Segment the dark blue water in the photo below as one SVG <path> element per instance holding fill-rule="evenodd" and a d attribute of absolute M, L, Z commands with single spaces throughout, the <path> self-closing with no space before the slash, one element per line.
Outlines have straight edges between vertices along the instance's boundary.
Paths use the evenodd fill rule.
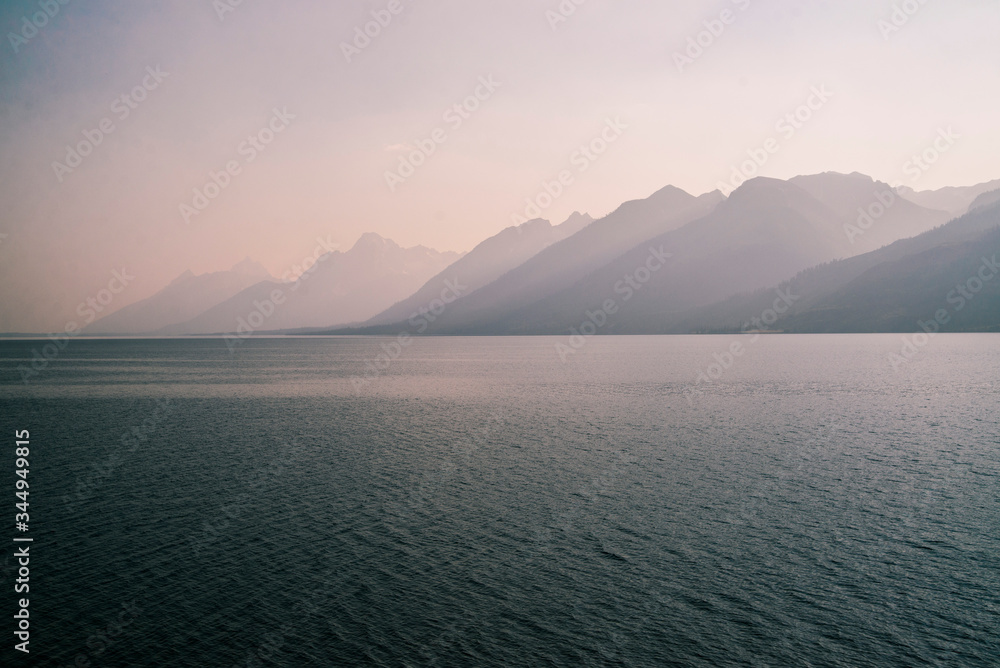
<path fill-rule="evenodd" d="M 596 338 L 562 362 L 554 338 L 418 340 L 385 368 L 353 384 L 379 352 L 378 340 L 327 339 L 249 340 L 231 354 L 221 341 L 73 341 L 25 384 L 17 371 L 44 342 L 1 342 L 0 402 L 8 504 L 13 507 L 14 429 L 31 432 L 31 655 L 13 653 L 13 526 L 0 536 L 5 618 L 2 665 L 194 666 L 1000 666 L 1000 338 L 994 335 L 940 335 L 898 370 L 888 360 L 902 346 L 899 335 L 832 336 Z M 746 353 L 730 361 L 724 355 L 733 339 L 746 342 Z"/>

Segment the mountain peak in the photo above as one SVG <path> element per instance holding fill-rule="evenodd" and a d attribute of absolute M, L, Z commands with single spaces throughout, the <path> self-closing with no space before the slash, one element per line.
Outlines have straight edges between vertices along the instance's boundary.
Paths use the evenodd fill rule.
<path fill-rule="evenodd" d="M 361 236 L 351 249 L 351 251 L 380 251 L 387 248 L 398 247 L 392 240 L 387 239 L 376 233 L 372 232 L 368 232 L 361 235 Z"/>
<path fill-rule="evenodd" d="M 820 184 L 831 186 L 842 184 L 867 184 L 878 183 L 873 177 L 856 171 L 847 174 L 831 171 L 808 175 L 799 175 L 788 180 L 788 182 L 798 185 L 804 183 L 811 183 Z"/>
<path fill-rule="evenodd" d="M 682 189 L 672 185 L 668 185 L 655 192 L 646 199 L 648 201 L 660 204 L 677 204 L 691 200 L 694 197 Z"/>
<path fill-rule="evenodd" d="M 581 221 L 592 222 L 593 218 L 588 214 L 575 211 L 564 221 L 559 225 L 573 224 Z"/>
<path fill-rule="evenodd" d="M 593 218 L 588 214 L 575 211 L 563 222 L 555 227 L 560 231 L 568 236 L 582 229 L 593 222 Z"/>
<path fill-rule="evenodd" d="M 789 182 L 774 178 L 758 176 L 747 180 L 731 193 L 729 197 L 730 202 L 744 198 L 756 196 L 760 194 L 775 193 L 783 191 L 789 187 Z"/>
<path fill-rule="evenodd" d="M 623 203 L 609 215 L 633 215 L 638 211 L 645 211 L 651 207 L 659 209 L 669 209 L 683 206 L 695 201 L 694 197 L 685 191 L 672 185 L 668 185 L 660 189 L 644 199 L 630 200 Z"/>
<path fill-rule="evenodd" d="M 714 190 L 701 195 L 696 199 L 704 201 L 710 202 L 716 205 L 726 200 L 727 196 L 719 189 Z"/>
<path fill-rule="evenodd" d="M 232 267 L 231 272 L 244 276 L 259 277 L 262 279 L 267 278 L 271 278 L 270 273 L 259 263 L 246 256 L 245 258 Z"/>
<path fill-rule="evenodd" d="M 187 269 L 172 281 L 169 285 L 173 285 L 178 284 L 187 280 L 195 276 L 193 272 L 189 269 Z"/>

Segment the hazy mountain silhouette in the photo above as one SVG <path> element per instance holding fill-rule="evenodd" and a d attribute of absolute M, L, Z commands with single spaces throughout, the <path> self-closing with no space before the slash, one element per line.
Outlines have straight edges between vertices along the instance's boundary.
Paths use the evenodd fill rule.
<path fill-rule="evenodd" d="M 986 207 L 1000 201 L 1000 188 L 986 193 L 984 193 L 977 197 L 969 207 L 969 213 L 979 208 Z"/>
<path fill-rule="evenodd" d="M 935 324 L 942 331 L 1000 331 L 1000 273 L 989 267 L 984 275 L 994 274 L 990 280 L 983 281 L 976 276 L 984 263 L 997 260 L 1000 246 L 1000 208 L 982 209 L 985 222 L 993 221 L 994 228 L 964 242 L 938 244 L 930 249 L 879 263 L 845 285 L 797 310 L 778 323 L 783 330 L 794 332 L 902 332 L 917 331 L 919 322 L 930 322 L 939 311 L 944 314 L 943 322 Z M 970 279 L 983 286 L 980 292 L 971 292 L 966 286 Z M 965 297 L 957 287 L 965 288 Z"/>
<path fill-rule="evenodd" d="M 923 253 L 879 265 L 835 293 L 817 302 L 810 311 L 794 315 L 782 323 L 782 328 L 794 332 L 901 332 L 916 330 L 918 321 L 932 321 L 937 313 L 945 313 L 939 326 L 941 331 L 1000 331 L 1000 280 L 992 269 L 986 274 L 993 277 L 978 294 L 966 291 L 972 298 L 963 297 L 957 288 L 976 278 L 976 273 L 986 259 L 995 262 L 1000 249 L 1000 230 L 993 230 L 971 241 L 956 245 L 941 245 Z"/>
<path fill-rule="evenodd" d="M 847 242 L 831 257 L 847 257 L 871 251 L 901 239 L 917 235 L 964 213 L 966 208 L 954 214 L 948 212 L 925 208 L 901 196 L 886 183 L 874 181 L 871 177 L 856 172 L 848 175 L 829 172 L 821 174 L 791 178 L 789 182 L 800 187 L 844 218 L 842 240 Z"/>
<path fill-rule="evenodd" d="M 797 183 L 765 178 L 752 179 L 733 192 L 729 198 L 687 224 L 642 241 L 624 253 L 592 254 L 595 239 L 584 239 L 591 232 L 614 227 L 600 220 L 566 241 L 556 245 L 498 281 L 456 302 L 428 330 L 435 334 L 559 334 L 581 325 L 606 299 L 614 299 L 619 311 L 602 327 L 603 333 L 648 333 L 667 329 L 678 314 L 725 298 L 736 293 L 773 285 L 811 266 L 853 254 L 865 237 L 876 238 L 874 224 L 852 245 L 843 227 L 856 222 L 857 207 L 873 201 L 873 192 L 889 187 L 862 175 L 828 174 L 799 178 Z M 912 229 L 920 231 L 948 217 L 901 200 L 890 206 L 879 221 L 888 232 L 878 231 L 882 238 Z M 547 256 L 571 245 L 573 258 L 585 258 L 572 273 L 557 274 L 553 282 L 543 270 L 555 265 Z M 648 276 L 648 281 L 635 287 L 628 279 L 640 275 L 654 251 L 672 254 L 670 260 Z M 510 288 L 511 277 L 522 279 L 515 290 Z M 673 198 L 685 202 L 675 191 L 666 190 Z M 530 273 L 525 270 L 530 264 L 542 265 Z"/>
<path fill-rule="evenodd" d="M 570 287 L 597 267 L 603 266 L 637 244 L 703 216 L 725 200 L 718 191 L 696 197 L 669 185 L 646 199 L 627 202 L 606 217 L 591 223 L 572 236 L 550 246 L 491 283 L 451 304 L 431 326 L 430 332 L 500 331 L 507 328 L 506 318 L 526 305 Z"/>
<path fill-rule="evenodd" d="M 317 327 L 337 323 L 345 324 L 364 321 L 405 297 L 462 256 L 458 253 L 437 251 L 421 246 L 405 249 L 377 234 L 369 233 L 362 236 L 348 252 L 334 251 L 323 255 L 309 272 L 294 283 L 284 283 L 271 280 L 258 283 L 193 318 L 161 329 L 158 334 L 197 334 L 235 332 L 241 320 L 250 322 L 251 313 L 258 312 L 265 318 L 260 326 L 250 323 L 255 331 Z M 277 289 L 285 301 L 271 309 L 272 296 Z"/>
<path fill-rule="evenodd" d="M 946 211 L 954 216 L 965 214 L 974 200 L 979 196 L 985 193 L 1000 188 L 1000 179 L 971 186 L 951 187 L 945 187 L 937 190 L 915 191 L 907 186 L 900 186 L 896 189 L 904 198 L 926 208 Z"/>
<path fill-rule="evenodd" d="M 393 323 L 406 320 L 420 309 L 425 308 L 447 291 L 451 299 L 449 284 L 456 284 L 461 294 L 468 294 L 497 279 L 509 271 L 519 266 L 549 246 L 571 236 L 591 223 L 593 219 L 589 215 L 576 212 L 561 224 L 553 227 L 547 220 L 539 219 L 532 220 L 515 227 L 509 227 L 479 244 L 471 251 L 429 281 L 415 293 L 366 322 L 366 326 Z"/>
<path fill-rule="evenodd" d="M 795 297 L 793 306 L 770 329 L 798 332 L 847 332 L 914 331 L 918 320 L 932 318 L 939 309 L 947 309 L 953 318 L 941 331 L 996 329 L 1000 324 L 1000 275 L 986 282 L 984 290 L 957 312 L 947 300 L 949 293 L 975 275 L 984 258 L 991 259 L 1000 249 L 1000 203 L 982 207 L 933 230 L 863 255 L 810 268 L 778 286 L 747 294 L 736 295 L 724 301 L 683 315 L 665 332 L 682 333 L 737 331 L 747 322 L 772 307 L 778 289 Z"/>
<path fill-rule="evenodd" d="M 151 297 L 129 305 L 94 322 L 85 330 L 87 334 L 137 334 L 153 332 L 169 325 L 191 319 L 209 308 L 234 296 L 250 286 L 273 278 L 263 266 L 247 258 L 229 270 L 197 275 L 188 270 Z"/>
<path fill-rule="evenodd" d="M 510 333 L 529 332 L 564 333 L 586 321 L 588 311 L 594 312 L 607 298 L 614 298 L 619 309 L 603 329 L 603 333 L 640 333 L 659 330 L 671 321 L 673 314 L 719 300 L 736 292 L 771 285 L 803 269 L 843 253 L 848 241 L 842 230 L 842 217 L 798 186 L 777 179 L 755 178 L 742 185 L 709 215 L 646 242 L 592 273 L 570 288 L 519 312 Z M 628 278 L 644 266 L 653 249 L 662 249 L 673 257 L 637 289 L 628 285 Z"/>
<path fill-rule="evenodd" d="M 978 186 L 903 194 L 865 175 L 828 173 L 782 180 L 759 177 L 746 182 L 726 199 L 718 191 L 696 197 L 669 185 L 645 199 L 627 202 L 599 221 L 577 213 L 558 227 L 540 219 L 503 230 L 463 256 L 419 247 L 404 249 L 376 234 L 364 234 L 350 251 L 328 253 L 296 283 L 278 282 L 258 265 L 245 261 L 230 271 L 196 277 L 187 272 L 158 294 L 98 321 L 88 332 L 171 335 L 225 333 L 237 330 L 390 333 L 413 329 L 410 317 L 440 301 L 439 309 L 412 333 L 450 335 L 562 334 L 580 326 L 611 299 L 616 312 L 601 320 L 600 333 L 660 333 L 730 329 L 766 308 L 775 296 L 764 288 L 784 283 L 809 293 L 781 321 L 785 327 L 825 329 L 834 325 L 805 308 L 839 314 L 855 307 L 851 328 L 890 326 L 848 299 L 860 294 L 833 295 L 866 272 L 884 277 L 906 274 L 892 263 L 910 255 L 952 267 L 941 276 L 963 271 L 962 246 L 990 228 L 1000 189 Z M 912 199 L 973 209 L 973 214 L 932 230 L 950 217 L 947 211 L 922 207 Z M 911 312 L 904 310 L 894 322 L 904 322 Z M 816 300 L 833 299 L 820 309 Z"/>

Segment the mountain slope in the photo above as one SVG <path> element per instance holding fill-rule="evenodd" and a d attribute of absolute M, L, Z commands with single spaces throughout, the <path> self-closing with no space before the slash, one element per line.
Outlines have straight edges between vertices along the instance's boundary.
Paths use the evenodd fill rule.
<path fill-rule="evenodd" d="M 364 321 L 410 294 L 429 279 L 460 258 L 460 253 L 440 252 L 421 246 L 405 249 L 377 234 L 367 233 L 347 252 L 334 251 L 321 257 L 314 266 L 295 283 L 261 282 L 189 320 L 163 328 L 157 333 L 173 335 L 235 332 L 242 319 L 246 322 L 255 311 L 263 313 L 264 323 L 252 326 L 257 330 L 285 330 L 331 326 Z M 272 309 L 267 305 L 276 289 L 280 291 L 284 300 Z"/>
<path fill-rule="evenodd" d="M 592 223 L 574 235 L 549 247 L 498 279 L 452 304 L 433 324 L 431 332 L 465 332 L 485 322 L 503 321 L 504 317 L 523 307 L 567 288 L 598 267 L 603 266 L 637 244 L 703 216 L 716 208 L 725 199 L 717 192 L 695 197 L 669 185 L 646 199 L 628 202 L 609 215 Z"/>
<path fill-rule="evenodd" d="M 853 254 L 854 248 L 843 228 L 856 219 L 856 203 L 871 200 L 873 189 L 889 187 L 861 175 L 826 174 L 802 178 L 797 183 L 759 177 L 745 183 L 708 215 L 642 243 L 602 266 L 598 264 L 571 284 L 536 298 L 525 298 L 515 309 L 493 310 L 466 305 L 466 311 L 477 311 L 477 318 L 464 321 L 447 320 L 448 312 L 431 332 L 446 334 L 560 334 L 580 326 L 592 312 L 610 298 L 621 308 L 602 327 L 602 333 L 652 333 L 666 330 L 686 311 L 717 302 L 733 294 L 778 283 L 811 266 Z M 928 211 L 901 200 L 893 205 L 894 214 L 885 213 L 886 229 L 906 229 L 905 214 L 913 217 L 919 227 L 942 221 L 948 214 Z M 660 264 L 653 253 L 671 253 L 671 259 L 652 272 L 642 268 Z M 482 291 L 466 299 L 476 303 Z"/>
<path fill-rule="evenodd" d="M 943 331 L 1000 331 L 1000 268 L 996 265 L 1000 247 L 1000 226 L 966 242 L 938 245 L 931 249 L 877 265 L 838 290 L 815 301 L 810 308 L 792 314 L 781 321 L 781 328 L 793 332 L 915 332 L 922 322 L 932 322 L 939 313 L 941 321 L 928 328 Z"/>
<path fill-rule="evenodd" d="M 800 187 L 844 218 L 844 238 L 847 242 L 837 257 L 847 257 L 868 252 L 889 244 L 900 239 L 915 236 L 964 213 L 965 208 L 955 214 L 926 208 L 908 200 L 900 195 L 887 184 L 875 181 L 871 177 L 858 173 L 846 175 L 829 172 L 823 174 L 794 177 L 789 182 Z"/>
<path fill-rule="evenodd" d="M 602 326 L 602 333 L 656 333 L 670 330 L 691 311 L 711 305 L 731 295 L 774 285 L 809 267 L 922 231 L 949 218 L 947 213 L 927 210 L 897 196 L 889 186 L 863 175 L 826 173 L 784 181 L 766 178 L 751 179 L 720 203 L 715 193 L 697 199 L 669 186 L 647 200 L 629 203 L 570 238 L 551 247 L 499 279 L 451 304 L 422 333 L 449 335 L 561 334 L 576 328 L 609 299 L 618 310 Z M 848 227 L 857 223 L 859 206 L 878 214 L 859 236 L 846 234 Z M 880 196 L 889 202 L 881 211 L 869 207 Z"/>
<path fill-rule="evenodd" d="M 990 258 L 997 249 L 993 232 L 1000 224 L 1000 207 L 1000 203 L 978 209 L 949 223 L 913 238 L 902 240 L 867 254 L 810 268 L 778 286 L 781 291 L 794 296 L 794 303 L 785 315 L 769 326 L 774 329 L 801 332 L 913 331 L 917 320 L 932 317 L 939 308 L 949 308 L 946 297 L 956 284 L 973 276 L 984 255 Z M 772 287 L 753 293 L 737 295 L 719 303 L 684 314 L 668 331 L 674 333 L 737 331 L 752 318 L 757 317 L 773 306 L 777 290 Z M 983 328 L 987 325 L 964 314 L 951 325 L 960 328 Z M 967 314 L 975 313 L 997 298 L 985 290 L 981 300 Z"/>
<path fill-rule="evenodd" d="M 629 334 L 654 332 L 662 328 L 679 312 L 720 300 L 735 292 L 770 285 L 829 258 L 847 242 L 840 228 L 841 216 L 797 186 L 777 179 L 755 178 L 740 187 L 710 215 L 644 243 L 604 267 L 597 269 L 568 289 L 521 310 L 512 321 L 514 327 L 508 333 L 564 333 L 586 321 L 587 313 L 612 298 L 619 308 L 603 329 L 603 333 Z M 661 249 L 673 257 L 640 283 L 652 252 Z M 505 325 L 496 321 L 487 324 L 491 330 Z"/>
<path fill-rule="evenodd" d="M 990 206 L 995 203 L 1000 201 L 1000 189 L 987 192 L 980 195 L 970 204 L 969 209 L 970 212 L 980 208 Z"/>
<path fill-rule="evenodd" d="M 946 187 L 936 190 L 916 191 L 906 186 L 899 186 L 897 190 L 904 198 L 926 208 L 946 211 L 953 216 L 962 215 L 968 211 L 971 204 L 979 195 L 1000 188 L 1000 179 L 971 186 L 955 187 Z"/>
<path fill-rule="evenodd" d="M 516 227 L 509 227 L 478 245 L 471 251 L 429 281 L 415 293 L 366 322 L 365 326 L 382 325 L 403 321 L 441 296 L 442 292 L 449 290 L 448 283 L 457 284 L 464 295 L 482 287 L 522 264 L 549 246 L 571 236 L 591 223 L 590 215 L 575 213 L 562 224 L 553 227 L 548 221 L 540 219 L 533 220 Z"/>
<path fill-rule="evenodd" d="M 175 323 L 189 320 L 205 310 L 236 295 L 248 287 L 265 280 L 274 280 L 263 266 L 246 258 L 229 270 L 195 276 L 189 269 L 153 296 L 132 304 L 96 321 L 86 330 L 86 334 L 139 334 L 152 332 Z"/>

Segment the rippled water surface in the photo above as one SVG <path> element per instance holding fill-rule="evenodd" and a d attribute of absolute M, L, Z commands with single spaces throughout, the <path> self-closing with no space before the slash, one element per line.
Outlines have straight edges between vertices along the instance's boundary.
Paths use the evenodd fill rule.
<path fill-rule="evenodd" d="M 64 667 L 83 657 L 92 666 L 841 666 L 998 665 L 1000 654 L 1000 339 L 995 335 L 939 335 L 898 370 L 888 360 L 902 347 L 900 336 L 597 337 L 561 360 L 554 338 L 418 339 L 388 365 L 375 359 L 389 339 L 252 339 L 230 352 L 221 341 L 73 341 L 25 384 L 19 371 L 46 342 L 1 342 L 0 404 L 10 473 L 15 428 L 31 431 L 31 665 Z M 3 547 L 4 610 L 14 609 L 12 547 Z M 734 339 L 746 344 L 742 357 L 725 356 Z M 9 620 L 3 664 L 14 657 Z"/>

